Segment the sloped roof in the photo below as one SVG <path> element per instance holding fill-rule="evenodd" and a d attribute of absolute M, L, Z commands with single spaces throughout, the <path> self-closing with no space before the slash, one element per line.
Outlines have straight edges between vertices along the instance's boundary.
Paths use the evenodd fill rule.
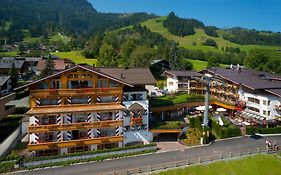
<path fill-rule="evenodd" d="M 196 77 L 201 76 L 203 75 L 195 71 L 183 70 L 171 70 L 167 71 L 167 69 L 163 74 L 163 75 L 168 74 L 173 75 L 179 77 Z"/>
<path fill-rule="evenodd" d="M 127 68 L 129 69 L 121 68 L 111 68 L 102 67 L 98 68 L 93 68 L 103 73 L 111 76 L 115 78 L 126 82 L 133 85 L 152 85 L 157 84 L 157 83 L 154 77 L 148 68 Z"/>
<path fill-rule="evenodd" d="M 134 86 L 122 80 L 117 79 L 111 76 L 101 72 L 94 69 L 94 67 L 89 66 L 85 67 L 87 66 L 76 65 L 76 66 L 70 68 L 59 72 L 54 74 L 40 79 L 27 84 L 20 87 L 14 89 L 14 90 L 18 90 L 24 88 L 25 88 L 33 84 L 35 84 L 41 82 L 50 78 L 52 78 L 60 75 L 66 72 L 74 70 L 78 68 L 80 68 L 97 74 L 113 80 L 132 87 Z"/>
<path fill-rule="evenodd" d="M 5 85 L 5 81 L 6 83 L 10 78 L 10 76 L 0 76 L 0 88 L 4 83 Z"/>
<path fill-rule="evenodd" d="M 7 69 L 12 68 L 12 66 L 13 62 L 14 62 L 16 70 L 17 69 L 23 68 L 21 67 L 23 66 L 25 61 L 23 60 L 0 60 L 0 70 L 1 68 L 3 69 Z"/>
<path fill-rule="evenodd" d="M 259 89 L 272 89 L 281 88 L 281 77 L 277 75 L 266 72 L 253 70 L 251 69 L 243 69 L 240 71 L 235 70 L 237 69 L 227 69 L 216 67 L 218 68 L 207 69 L 207 71 L 211 72 L 236 84 L 241 84 L 249 88 L 254 90 Z"/>
<path fill-rule="evenodd" d="M 65 70 L 66 66 L 65 61 L 63 60 L 53 60 L 54 65 L 54 69 L 57 70 Z M 44 70 L 44 69 L 46 65 L 47 60 L 39 60 L 36 68 L 39 72 L 40 71 Z"/>

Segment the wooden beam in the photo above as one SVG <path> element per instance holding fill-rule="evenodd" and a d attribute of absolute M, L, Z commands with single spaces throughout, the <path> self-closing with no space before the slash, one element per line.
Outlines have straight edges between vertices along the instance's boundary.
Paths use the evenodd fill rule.
<path fill-rule="evenodd" d="M 61 124 L 47 125 L 31 126 L 27 127 L 29 128 L 29 133 L 43 133 L 57 131 L 66 131 L 84 129 L 102 128 L 111 127 L 122 126 L 123 124 L 123 120 L 108 120 L 108 121 L 90 122 L 86 122 L 67 124 Z"/>
<path fill-rule="evenodd" d="M 80 146 L 93 145 L 103 144 L 114 143 L 122 142 L 123 140 L 123 136 L 113 136 L 111 137 L 105 137 L 97 138 L 85 139 L 75 140 L 56 142 L 52 142 L 33 144 L 29 144 L 28 146 L 28 150 L 31 151 L 35 151 L 44 150 L 61 148 L 72 147 Z"/>

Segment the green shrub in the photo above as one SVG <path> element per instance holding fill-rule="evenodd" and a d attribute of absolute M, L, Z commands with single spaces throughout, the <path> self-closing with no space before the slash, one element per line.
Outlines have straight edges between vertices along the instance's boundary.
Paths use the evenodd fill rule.
<path fill-rule="evenodd" d="M 248 128 L 247 126 L 246 132 L 247 134 L 252 135 L 256 133 L 265 134 L 272 134 L 281 133 L 281 126 L 279 126 L 271 128 L 261 128 L 250 126 Z"/>
<path fill-rule="evenodd" d="M 226 126 L 220 126 L 214 118 L 211 118 L 210 121 L 210 127 L 213 132 L 214 132 L 217 137 L 222 138 L 226 138 L 240 136 L 241 134 L 241 132 L 239 128 L 232 124 L 230 124 Z"/>
<path fill-rule="evenodd" d="M 0 163 L 0 174 L 9 172 L 13 171 L 15 163 L 16 162 L 3 162 L 5 163 Z"/>
<path fill-rule="evenodd" d="M 140 148 L 146 147 L 157 146 L 157 144 L 155 143 L 149 143 L 151 144 L 141 145 L 137 145 L 122 147 L 118 148 L 106 149 L 90 151 L 80 152 L 75 153 L 71 153 L 60 155 L 45 156 L 37 157 L 32 157 L 24 159 L 24 162 L 30 162 L 43 160 L 47 160 L 61 158 L 77 156 L 85 155 L 96 154 L 109 152 L 125 150 Z"/>
<path fill-rule="evenodd" d="M 111 155 L 98 157 L 86 159 L 72 160 L 65 161 L 63 162 L 49 163 L 36 166 L 28 167 L 28 169 L 33 170 L 31 169 L 42 168 L 57 166 L 66 166 L 77 163 L 83 162 L 98 161 L 102 161 L 106 159 L 112 159 L 124 157 L 128 157 L 130 156 L 143 154 L 155 152 L 158 150 L 154 149 L 156 150 L 151 150 L 143 151 L 132 153 L 127 153 L 116 155 Z"/>

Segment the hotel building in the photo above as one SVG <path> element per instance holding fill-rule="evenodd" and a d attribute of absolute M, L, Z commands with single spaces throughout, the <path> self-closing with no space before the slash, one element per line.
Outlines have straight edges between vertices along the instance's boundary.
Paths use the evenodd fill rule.
<path fill-rule="evenodd" d="M 144 85 L 154 85 L 157 83 L 148 68 L 132 68 L 128 69 L 118 68 L 98 68 L 78 65 L 71 68 L 33 82 L 22 87 L 30 89 L 30 109 L 26 114 L 29 118 L 29 139 L 28 150 L 35 152 L 37 156 L 70 153 L 80 151 L 96 150 L 97 149 L 119 147 L 138 142 L 147 143 L 153 140 L 152 135 L 148 129 L 149 113 L 147 93 Z"/>

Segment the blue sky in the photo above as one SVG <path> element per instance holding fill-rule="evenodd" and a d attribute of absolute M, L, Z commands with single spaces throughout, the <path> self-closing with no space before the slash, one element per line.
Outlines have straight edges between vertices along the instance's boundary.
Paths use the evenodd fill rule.
<path fill-rule="evenodd" d="M 203 22 L 207 25 L 214 25 L 220 27 L 232 27 L 239 26 L 252 29 L 264 30 L 281 31 L 281 0 L 89 0 L 97 11 L 102 12 L 147 12 L 162 16 L 166 15 L 173 10 L 178 16 L 189 18 L 195 18 Z"/>

